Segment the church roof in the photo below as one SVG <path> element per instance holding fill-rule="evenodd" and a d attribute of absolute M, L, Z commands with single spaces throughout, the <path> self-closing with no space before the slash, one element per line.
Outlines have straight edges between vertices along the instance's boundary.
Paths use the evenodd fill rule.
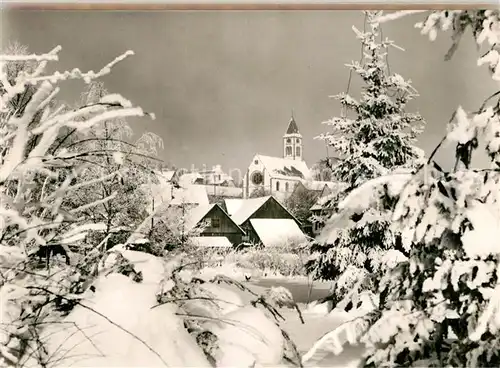
<path fill-rule="evenodd" d="M 289 178 L 298 179 L 306 179 L 310 177 L 310 171 L 305 161 L 299 160 L 295 160 L 287 159 L 279 157 L 274 157 L 262 155 L 258 154 L 257 157 L 262 163 L 265 168 L 271 177 L 276 178 L 280 178 L 285 179 Z"/>
<path fill-rule="evenodd" d="M 298 126 L 296 122 L 295 121 L 294 117 L 292 116 L 289 123 L 288 127 L 285 134 L 300 134 Z"/>

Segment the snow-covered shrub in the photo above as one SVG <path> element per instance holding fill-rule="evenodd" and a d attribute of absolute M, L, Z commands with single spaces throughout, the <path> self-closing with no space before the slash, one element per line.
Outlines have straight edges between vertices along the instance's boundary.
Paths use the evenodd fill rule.
<path fill-rule="evenodd" d="M 146 253 L 126 250 L 118 245 L 110 251 L 103 265 L 102 272 L 95 280 L 92 286 L 82 297 L 79 304 L 67 317 L 50 325 L 41 333 L 41 337 L 46 343 L 47 352 L 50 358 L 46 363 L 45 367 L 66 367 L 70 366 L 101 367 L 124 367 L 165 366 L 180 367 L 185 366 L 210 367 L 211 365 L 193 338 L 185 328 L 181 319 L 176 315 L 177 309 L 174 304 L 157 305 L 156 296 L 160 282 L 167 271 L 164 260 Z M 117 261 L 122 258 L 127 260 L 137 272 L 142 273 L 144 277 L 141 283 L 134 282 L 131 278 L 110 270 L 116 269 Z M 34 362 L 28 362 L 27 366 L 35 366 Z"/>
<path fill-rule="evenodd" d="M 295 308 L 302 320 L 301 313 L 290 292 L 284 288 L 272 289 L 264 295 L 258 295 L 240 283 L 223 275 L 218 275 L 207 280 L 195 277 L 191 274 L 181 274 L 184 264 L 182 255 L 169 262 L 169 269 L 160 285 L 157 295 L 157 300 L 160 305 L 174 303 L 179 309 L 177 314 L 183 318 L 186 328 L 194 337 L 206 355 L 208 360 L 218 367 L 243 366 L 251 366 L 255 364 L 263 364 L 278 365 L 285 357 L 300 363 L 300 357 L 295 346 L 285 331 L 280 326 L 280 322 L 284 319 L 276 308 L 284 307 Z M 238 291 L 249 293 L 251 298 L 250 302 L 245 303 Z M 235 341 L 234 335 L 243 336 Z"/>
<path fill-rule="evenodd" d="M 499 159 L 500 103 L 497 91 L 476 112 L 466 112 L 460 107 L 455 112 L 445 140 L 455 144 L 457 164 L 452 172 L 446 172 L 432 161 L 432 156 L 404 185 L 392 216 L 395 225 L 402 235 L 402 247 L 408 252 L 408 259 L 386 268 L 379 283 L 380 301 L 378 309 L 366 316 L 361 324 L 347 326 L 355 340 L 360 340 L 368 347 L 365 366 L 442 366 L 475 367 L 500 365 L 500 342 L 499 338 L 500 320 L 499 300 L 500 294 L 500 241 L 498 235 L 500 231 L 500 163 Z M 500 36 L 500 12 L 496 10 L 476 11 L 434 11 L 418 27 L 433 40 L 440 30 L 452 30 L 454 44 L 447 57 L 453 52 L 461 35 L 470 27 L 478 44 L 489 43 L 488 51 L 477 61 L 480 66 L 487 58 L 493 78 L 497 78 L 498 47 Z M 491 168 L 478 170 L 470 168 L 471 155 L 481 142 L 491 160 Z"/>
<path fill-rule="evenodd" d="M 364 289 L 372 289 L 377 278 L 369 279 L 380 271 L 380 258 L 389 250 L 398 246 L 399 234 L 392 229 L 390 215 L 399 194 L 387 178 L 397 175 L 404 177 L 422 160 L 423 153 L 413 144 L 424 123 L 423 119 L 419 114 L 405 112 L 406 104 L 416 96 L 416 92 L 409 81 L 388 68 L 386 56 L 390 48 L 395 46 L 389 39 L 381 39 L 380 25 L 372 20 L 380 14 L 376 12 L 365 12 L 369 30 L 361 31 L 353 27 L 354 32 L 362 44 L 363 60 L 347 65 L 352 73 L 360 77 L 364 84 L 359 101 L 344 92 L 336 97 L 346 111 L 342 116 L 333 118 L 326 123 L 332 130 L 318 138 L 326 140 L 340 156 L 340 160 L 332 169 L 334 179 L 344 184 L 347 189 L 334 194 L 324 203 L 333 212 L 311 248 L 312 256 L 307 264 L 308 271 L 316 278 L 336 281 L 333 292 L 339 301 L 355 286 Z M 383 178 L 377 187 L 362 188 L 365 182 L 375 178 Z M 356 200 L 351 200 L 355 191 Z"/>
<path fill-rule="evenodd" d="M 21 365 L 27 354 L 43 366 L 48 357 L 39 336 L 45 322 L 64 313 L 78 302 L 78 287 L 81 282 L 79 268 L 73 265 L 81 260 L 68 259 L 64 262 L 47 262 L 45 269 L 40 269 L 37 264 L 38 258 L 45 254 L 47 259 L 57 252 L 70 255 L 69 245 L 81 243 L 90 231 L 102 231 L 107 227 L 103 222 L 89 223 L 83 213 L 112 199 L 115 193 L 111 193 L 97 201 L 92 198 L 70 208 L 65 207 L 64 202 L 86 187 L 107 180 L 107 177 L 97 177 L 87 181 L 82 175 L 88 167 L 84 159 L 94 156 L 96 152 L 76 152 L 62 147 L 61 142 L 73 132 L 83 133 L 104 120 L 146 115 L 142 109 L 133 106 L 121 96 L 115 94 L 104 96 L 98 101 L 69 109 L 56 103 L 54 99 L 59 92 L 58 84 L 69 79 L 78 79 L 88 83 L 110 72 L 111 67 L 133 53 L 129 50 L 97 72 L 91 71 L 84 73 L 78 69 L 62 72 L 46 73 L 46 67 L 49 62 L 58 60 L 59 46 L 44 55 L 28 54 L 25 49 L 15 46 L 0 56 L 0 138 L 2 150 L 0 162 L 0 256 L 2 267 L 0 284 L 2 328 L 0 332 L 0 366 Z"/>
<path fill-rule="evenodd" d="M 274 275 L 287 276 L 305 276 L 306 272 L 305 265 L 308 253 L 308 249 L 304 244 L 300 244 L 292 240 L 290 241 L 283 241 L 283 243 L 263 248 L 259 247 L 249 247 L 245 249 L 235 251 L 232 255 L 226 258 L 234 262 L 241 268 L 260 271 L 261 274 L 270 276 Z"/>

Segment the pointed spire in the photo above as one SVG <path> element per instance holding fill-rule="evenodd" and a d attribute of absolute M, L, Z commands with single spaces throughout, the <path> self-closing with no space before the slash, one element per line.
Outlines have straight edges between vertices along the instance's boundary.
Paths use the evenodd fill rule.
<path fill-rule="evenodd" d="M 292 108 L 291 117 L 288 127 L 285 134 L 300 134 L 297 123 L 296 124 L 294 117 L 293 110 Z"/>

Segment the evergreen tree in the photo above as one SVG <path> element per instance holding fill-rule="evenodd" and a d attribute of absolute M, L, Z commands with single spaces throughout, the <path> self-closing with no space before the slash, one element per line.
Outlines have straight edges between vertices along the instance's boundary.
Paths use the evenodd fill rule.
<path fill-rule="evenodd" d="M 498 90 L 490 96 L 476 112 L 466 112 L 460 106 L 453 115 L 448 135 L 442 140 L 455 143 L 457 164 L 451 172 L 445 172 L 429 158 L 428 162 L 417 170 L 400 189 L 400 197 L 392 215 L 395 227 L 403 234 L 402 245 L 408 252 L 408 257 L 386 267 L 379 284 L 379 305 L 374 311 L 334 332 L 322 341 L 339 346 L 343 343 L 341 335 L 348 336 L 351 341 L 361 340 L 367 347 L 365 366 L 420 366 L 437 367 L 448 366 L 461 367 L 500 366 L 500 246 L 499 242 L 500 226 L 500 160 L 500 103 Z M 498 80 L 500 73 L 499 43 L 500 39 L 500 10 L 434 11 L 418 27 L 433 40 L 440 30 L 452 30 L 453 45 L 446 58 L 452 55 L 462 34 L 470 27 L 478 44 L 489 43 L 489 49 L 478 59 L 478 65 L 487 64 L 492 72 L 492 78 Z M 476 170 L 470 168 L 471 156 L 483 141 L 483 146 L 491 161 L 491 169 Z M 376 189 L 377 183 L 373 181 L 369 186 Z"/>
<path fill-rule="evenodd" d="M 335 295 L 340 300 L 349 291 L 355 292 L 361 289 L 374 287 L 368 276 L 373 276 L 379 269 L 380 259 L 386 251 L 397 246 L 398 236 L 390 228 L 389 216 L 396 199 L 388 186 L 383 187 L 379 192 L 370 193 L 373 198 L 381 198 L 373 207 L 366 211 L 355 206 L 348 211 L 348 216 L 340 218 L 338 212 L 343 207 L 342 201 L 347 194 L 369 180 L 385 176 L 398 170 L 403 171 L 414 168 L 420 161 L 423 155 L 413 142 L 425 122 L 418 113 L 409 113 L 405 111 L 406 103 L 416 96 L 416 92 L 408 81 L 398 74 L 390 72 L 386 56 L 389 48 L 395 46 L 389 39 L 381 39 L 379 26 L 374 20 L 380 12 L 365 12 L 369 30 L 362 32 L 352 27 L 362 45 L 364 59 L 360 62 L 354 62 L 347 66 L 363 80 L 364 84 L 359 101 L 346 93 L 335 96 L 346 111 L 352 113 L 330 119 L 327 123 L 332 131 L 321 136 L 339 154 L 340 160 L 332 169 L 333 180 L 343 183 L 349 188 L 345 191 L 337 194 L 329 203 L 333 207 L 334 215 L 326 221 L 326 226 L 312 249 L 314 256 L 308 263 L 308 269 L 316 278 L 336 281 Z"/>

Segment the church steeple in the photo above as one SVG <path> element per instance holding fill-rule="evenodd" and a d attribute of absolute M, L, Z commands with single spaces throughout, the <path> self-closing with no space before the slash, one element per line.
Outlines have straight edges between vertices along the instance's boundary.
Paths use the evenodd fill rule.
<path fill-rule="evenodd" d="M 293 111 L 286 131 L 283 137 L 283 157 L 287 159 L 298 160 L 302 160 L 303 149 L 302 148 L 302 135 L 300 134 L 298 126 L 294 118 Z"/>
<path fill-rule="evenodd" d="M 300 134 L 299 131 L 298 126 L 294 118 L 293 111 L 292 109 L 292 111 L 291 118 L 289 122 L 288 127 L 285 134 Z"/>

